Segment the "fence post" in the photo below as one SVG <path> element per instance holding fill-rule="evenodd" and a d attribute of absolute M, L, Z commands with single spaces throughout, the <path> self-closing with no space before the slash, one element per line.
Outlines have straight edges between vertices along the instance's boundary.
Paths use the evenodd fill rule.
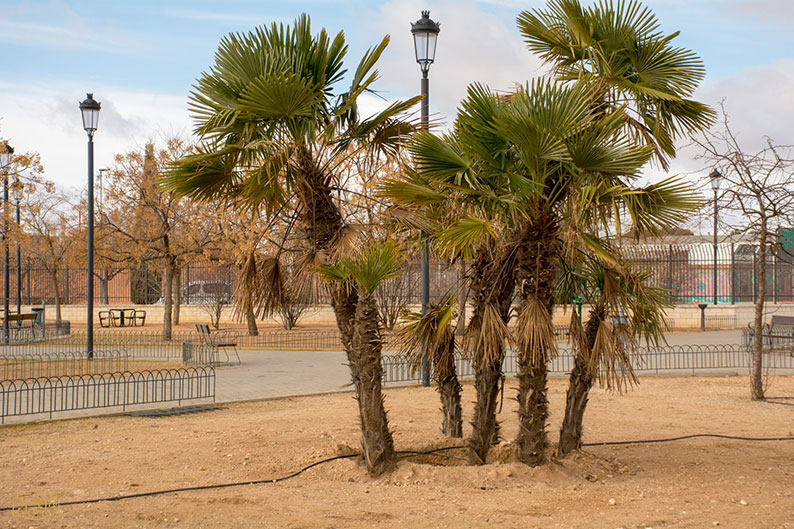
<path fill-rule="evenodd" d="M 673 245 L 669 243 L 668 264 L 668 288 L 672 296 L 673 290 Z M 676 299 L 677 302 L 681 300 Z"/>
<path fill-rule="evenodd" d="M 65 300 L 64 304 L 69 305 L 69 301 L 70 295 L 69 296 L 70 290 L 69 286 L 70 280 L 69 268 L 67 265 L 65 268 Z"/>
<path fill-rule="evenodd" d="M 30 256 L 28 256 L 27 259 L 27 283 L 28 283 L 27 287 L 28 295 L 27 297 L 28 301 L 27 305 L 31 305 L 31 263 Z"/>

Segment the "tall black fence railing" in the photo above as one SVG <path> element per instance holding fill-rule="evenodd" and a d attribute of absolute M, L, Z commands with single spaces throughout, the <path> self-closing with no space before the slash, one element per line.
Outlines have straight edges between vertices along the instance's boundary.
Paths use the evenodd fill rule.
<path fill-rule="evenodd" d="M 752 302 L 758 297 L 758 281 L 761 265 L 758 261 L 756 245 L 749 243 L 720 243 L 715 264 L 714 247 L 709 244 L 668 244 L 624 246 L 623 251 L 626 258 L 634 267 L 652 273 L 651 284 L 670 292 L 678 303 L 709 302 L 727 303 Z M 86 302 L 87 275 L 84 268 L 61 268 L 51 270 L 37 264 L 35 258 L 22 261 L 20 267 L 12 266 L 10 276 L 11 301 L 16 299 L 17 273 L 21 276 L 21 299 L 23 304 L 55 303 L 56 296 L 62 304 L 82 304 Z M 138 266 L 115 268 L 97 268 L 94 279 L 95 303 L 117 305 L 157 304 L 163 302 L 163 271 L 152 265 L 144 264 Z M 237 267 L 202 263 L 183 264 L 175 278 L 183 305 L 211 304 L 230 301 L 240 279 Z M 764 265 L 767 278 L 767 300 L 771 302 L 794 302 L 794 268 L 791 261 L 778 256 L 787 256 L 788 252 L 772 252 Z M 430 267 L 431 296 L 438 297 L 455 290 L 461 279 L 461 268 L 441 260 L 433 260 Z M 420 266 L 418 260 L 412 259 L 405 266 L 403 274 L 389 290 L 411 304 L 420 303 Z M 321 290 L 315 303 L 328 303 L 328 296 Z M 716 293 L 714 287 L 716 263 Z"/>

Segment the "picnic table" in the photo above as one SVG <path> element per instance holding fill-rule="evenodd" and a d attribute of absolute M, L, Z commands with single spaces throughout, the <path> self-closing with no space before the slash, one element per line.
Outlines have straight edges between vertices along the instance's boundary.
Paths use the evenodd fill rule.
<path fill-rule="evenodd" d="M 99 312 L 100 327 L 114 327 L 137 326 L 143 326 L 145 323 L 146 312 L 142 310 L 138 310 L 133 308 L 115 308 Z"/>

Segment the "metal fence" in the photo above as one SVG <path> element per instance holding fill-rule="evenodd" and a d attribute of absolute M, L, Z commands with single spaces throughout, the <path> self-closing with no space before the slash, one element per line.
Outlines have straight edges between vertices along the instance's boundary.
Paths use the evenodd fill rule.
<path fill-rule="evenodd" d="M 753 302 L 757 299 L 760 268 L 757 245 L 749 243 L 723 243 L 717 245 L 716 263 L 712 244 L 658 245 L 648 245 L 628 246 L 623 248 L 625 256 L 636 268 L 652 273 L 651 285 L 668 290 L 678 303 L 710 302 L 726 303 Z M 787 256 L 787 252 L 778 252 L 768 257 L 765 265 L 767 278 L 766 299 L 771 302 L 794 302 L 794 287 L 792 283 L 793 269 L 791 259 L 780 259 L 777 254 Z M 717 280 L 715 290 L 715 267 Z"/>
<path fill-rule="evenodd" d="M 47 414 L 51 419 L 54 413 L 103 408 L 119 407 L 123 410 L 130 406 L 169 402 L 180 403 L 187 400 L 215 399 L 215 370 L 209 366 L 202 367 L 126 372 L 31 378 L 20 380 L 0 380 L 0 422 L 4 423 L 7 417 Z"/>
<path fill-rule="evenodd" d="M 714 290 L 715 264 L 713 245 L 707 244 L 678 244 L 625 246 L 623 250 L 627 260 L 637 268 L 651 272 L 653 285 L 668 290 L 678 303 L 713 302 L 716 296 L 718 303 L 750 302 L 756 300 L 759 269 L 756 244 L 748 243 L 724 243 L 718 245 L 716 264 L 717 286 Z M 23 260 L 21 267 L 12 267 L 10 281 L 11 301 L 16 300 L 16 275 L 21 274 L 21 301 L 25 304 L 54 303 L 57 289 L 62 304 L 81 304 L 86 302 L 87 274 L 85 268 L 64 268 L 49 270 L 37 264 L 35 259 Z M 151 264 L 130 267 L 98 269 L 94 278 L 95 303 L 115 305 L 162 303 L 164 272 Z M 211 304 L 217 301 L 230 299 L 238 283 L 239 271 L 236 267 L 203 263 L 189 263 L 182 266 L 176 279 L 183 304 Z M 794 270 L 790 261 L 770 255 L 765 265 L 768 279 L 767 300 L 774 302 L 794 301 Z M 432 260 L 430 267 L 430 290 L 432 299 L 453 291 L 460 280 L 460 269 L 441 260 Z M 405 266 L 399 291 L 409 304 L 420 304 L 420 267 L 418 259 L 411 259 Z M 327 296 L 321 293 L 317 303 L 328 303 Z M 775 252 L 785 256 L 786 252 Z"/>
<path fill-rule="evenodd" d="M 55 352 L 47 353 L 0 356 L 0 380 L 11 380 L 58 377 L 63 376 L 128 371 L 128 358 L 126 351 L 103 351 L 95 350 L 90 360 L 84 352 Z"/>
<path fill-rule="evenodd" d="M 638 373 L 654 373 L 680 371 L 696 372 L 723 369 L 750 369 L 750 353 L 744 344 L 732 344 L 730 345 L 697 345 L 642 348 L 632 362 L 633 370 Z M 384 371 L 384 382 L 396 382 L 419 381 L 420 373 L 412 373 L 404 357 L 400 355 L 383 355 L 382 360 Z M 764 357 L 765 368 L 773 369 L 794 370 L 794 358 L 786 352 L 768 350 Z M 570 349 L 560 349 L 557 356 L 547 365 L 550 373 L 568 373 L 572 370 L 575 358 Z M 456 358 L 457 375 L 464 378 L 474 376 L 474 370 L 469 360 L 458 354 Z M 502 367 L 505 374 L 514 374 L 518 372 L 517 356 L 511 350 L 504 358 Z"/>

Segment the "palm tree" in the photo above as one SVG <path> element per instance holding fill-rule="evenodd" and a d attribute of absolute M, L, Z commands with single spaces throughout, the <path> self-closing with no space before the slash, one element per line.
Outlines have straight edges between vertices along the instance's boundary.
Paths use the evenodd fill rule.
<path fill-rule="evenodd" d="M 455 310 L 454 297 L 448 296 L 437 304 L 430 304 L 425 314 L 410 312 L 403 317 L 407 323 L 400 332 L 402 347 L 413 372 L 420 370 L 425 363 L 436 383 L 442 406 L 442 433 L 448 437 L 462 438 L 462 411 L 460 399 L 462 388 L 458 380 L 455 363 Z"/>
<path fill-rule="evenodd" d="M 335 290 L 354 290 L 358 298 L 355 312 L 350 323 L 352 329 L 353 353 L 348 355 L 359 407 L 362 431 L 365 438 L 363 442 L 364 457 L 371 474 L 378 475 L 389 469 L 394 448 L 393 440 L 388 427 L 381 386 L 383 377 L 381 359 L 382 340 L 376 300 L 374 294 L 380 282 L 400 276 L 404 261 L 395 244 L 390 241 L 385 243 L 373 244 L 358 256 L 340 259 L 336 264 L 319 267 L 321 274 L 329 281 L 336 283 Z"/>
<path fill-rule="evenodd" d="M 586 324 L 581 321 L 576 311 L 572 311 L 570 334 L 576 354 L 566 397 L 566 404 L 557 451 L 557 457 L 564 457 L 572 451 L 581 447 L 584 416 L 590 390 L 597 379 L 609 390 L 621 391 L 635 382 L 631 359 L 635 355 L 639 338 L 645 338 L 648 343 L 657 344 L 664 329 L 664 309 L 672 306 L 670 295 L 660 289 L 648 286 L 649 273 L 634 270 L 625 262 L 608 263 L 591 255 L 585 255 L 576 268 L 569 268 L 562 272 L 558 288 L 558 295 L 569 298 L 578 293 L 583 293 L 590 308 L 589 317 Z"/>
<path fill-rule="evenodd" d="M 357 102 L 359 96 L 370 91 L 378 75 L 374 67 L 388 43 L 388 36 L 365 54 L 351 75 L 350 87 L 338 95 L 335 89 L 347 72 L 342 65 L 348 48 L 341 32 L 332 38 L 323 30 L 313 35 L 308 15 L 300 16 L 291 27 L 276 24 L 223 38 L 215 57 L 215 64 L 199 78 L 190 96 L 190 106 L 195 122 L 195 132 L 203 141 L 196 153 L 179 161 L 163 179 L 162 185 L 175 193 L 201 199 L 223 198 L 231 207 L 260 208 L 268 218 L 287 218 L 287 232 L 298 231 L 303 242 L 305 270 L 310 273 L 318 266 L 335 264 L 353 245 L 350 240 L 358 234 L 346 222 L 344 204 L 334 195 L 342 186 L 337 169 L 347 158 L 366 152 L 377 162 L 396 155 L 404 137 L 413 127 L 397 117 L 420 98 L 395 103 L 369 119 L 360 119 Z M 363 439 L 369 472 L 374 474 L 387 468 L 392 450 L 378 383 L 364 375 L 376 369 L 371 349 L 355 333 L 364 328 L 355 322 L 372 316 L 369 325 L 378 328 L 377 313 L 366 309 L 367 299 L 353 288 L 331 288 L 331 300 L 356 387 L 362 419 Z M 272 314 L 278 309 L 283 293 L 281 249 L 263 262 L 248 261 L 242 282 L 255 290 L 253 303 L 260 316 Z M 373 414 L 368 406 L 382 408 Z"/>
<path fill-rule="evenodd" d="M 653 13 L 635 0 L 612 2 L 603 1 L 586 9 L 576 0 L 549 0 L 546 10 L 524 11 L 518 17 L 518 26 L 530 50 L 540 55 L 551 68 L 553 77 L 561 82 L 587 86 L 592 111 L 605 116 L 614 115 L 620 122 L 620 133 L 634 144 L 649 146 L 662 167 L 667 168 L 669 158 L 675 155 L 675 141 L 680 137 L 707 128 L 714 120 L 714 112 L 707 106 L 690 98 L 705 73 L 701 60 L 690 50 L 673 47 L 671 42 L 678 34 L 666 35 L 659 30 L 659 24 Z M 634 225 L 637 236 L 670 225 L 695 203 L 694 197 L 678 184 L 668 182 L 655 189 L 647 188 L 649 194 L 629 196 L 628 189 L 611 197 L 604 196 L 592 204 L 622 204 Z M 522 418 L 518 441 L 520 458 L 532 464 L 540 461 L 547 445 L 545 434 L 537 424 L 545 420 L 545 368 L 538 360 L 533 367 L 519 374 L 520 387 L 526 377 L 529 391 L 525 405 L 523 390 L 519 389 L 519 414 Z M 601 215 L 590 216 L 591 227 L 596 229 L 610 219 L 601 209 Z M 554 226 L 549 213 L 542 213 L 538 219 L 541 226 Z M 530 253 L 525 261 L 541 263 L 545 256 Z M 627 172 L 620 182 L 631 185 L 633 172 Z M 611 219 L 620 231 L 621 214 L 614 214 Z M 551 296 L 540 300 L 550 308 Z M 540 238 L 537 248 L 545 248 L 542 242 L 552 240 Z M 536 345 L 532 350 L 539 351 L 545 348 Z M 554 205 L 547 202 L 538 209 Z M 533 317 L 527 312 L 526 323 Z M 547 327 L 545 320 L 540 327 Z"/>

